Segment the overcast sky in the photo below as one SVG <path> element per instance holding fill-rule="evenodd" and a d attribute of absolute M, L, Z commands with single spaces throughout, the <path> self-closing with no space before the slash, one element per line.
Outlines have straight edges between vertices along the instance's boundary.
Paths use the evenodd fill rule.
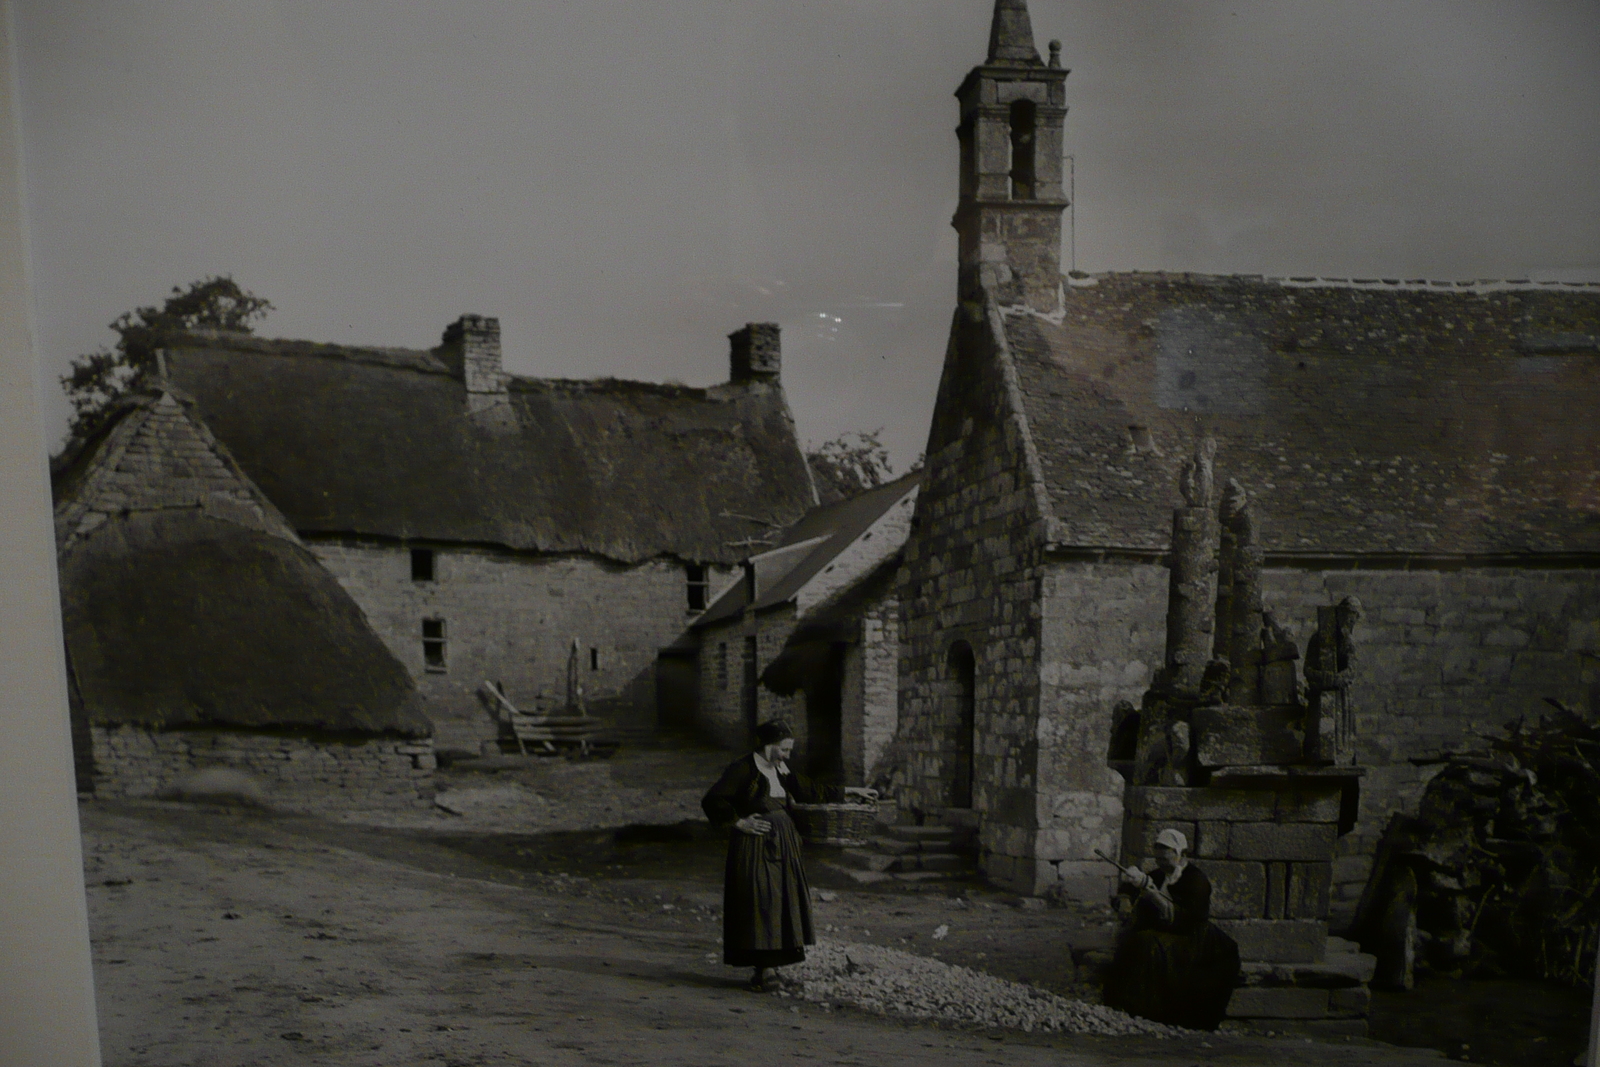
<path fill-rule="evenodd" d="M 16 11 L 37 330 L 52 440 L 60 439 L 68 410 L 53 385 L 73 356 L 111 342 L 110 320 L 206 274 L 227 273 L 277 306 L 258 332 L 323 341 L 427 347 L 464 311 L 500 316 L 509 369 L 548 377 L 605 376 L 709 384 L 727 378 L 725 334 L 750 320 L 783 324 L 785 383 L 804 440 L 881 427 L 901 467 L 922 450 L 954 296 L 957 84 L 985 55 L 991 0 L 454 0 L 430 4 L 339 0 L 108 3 L 103 0 L 17 0 Z M 1031 0 L 1037 42 L 1062 39 L 1069 104 L 1065 143 L 1075 159 L 1077 268 L 1445 278 L 1600 277 L 1600 3 L 1290 0 L 1203 3 Z"/>

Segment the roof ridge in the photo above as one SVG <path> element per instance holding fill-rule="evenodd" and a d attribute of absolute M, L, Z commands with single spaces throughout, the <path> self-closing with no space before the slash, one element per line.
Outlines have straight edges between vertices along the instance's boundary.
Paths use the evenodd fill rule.
<path fill-rule="evenodd" d="M 356 362 L 394 366 L 426 373 L 450 374 L 449 368 L 436 356 L 436 349 L 416 349 L 397 346 L 361 346 L 294 338 L 267 337 L 234 331 L 201 328 L 162 333 L 158 339 L 164 346 L 191 348 L 214 347 L 266 355 L 350 360 Z"/>
<path fill-rule="evenodd" d="M 1444 280 L 1423 278 L 1322 276 L 1318 275 L 1268 275 L 1252 273 L 1219 274 L 1187 271 L 1133 271 L 1073 272 L 1066 276 L 1066 284 L 1072 288 L 1088 288 L 1106 280 L 1147 278 L 1152 279 L 1205 282 L 1212 281 L 1242 281 L 1276 285 L 1287 288 L 1342 288 L 1389 291 L 1467 292 L 1565 290 L 1600 290 L 1600 281 L 1583 281 L 1537 280 L 1529 278 L 1496 279 Z"/>
<path fill-rule="evenodd" d="M 295 338 L 274 337 L 210 328 L 197 328 L 161 334 L 163 343 L 181 342 L 173 347 L 219 347 L 237 351 L 279 356 L 336 359 L 408 369 L 423 373 L 451 375 L 451 371 L 438 356 L 438 348 L 421 349 L 398 346 L 354 345 Z M 669 396 L 707 398 L 713 387 L 693 386 L 677 382 L 656 382 L 605 376 L 589 378 L 566 378 L 550 376 L 507 374 L 509 388 L 579 391 L 642 390 Z"/>

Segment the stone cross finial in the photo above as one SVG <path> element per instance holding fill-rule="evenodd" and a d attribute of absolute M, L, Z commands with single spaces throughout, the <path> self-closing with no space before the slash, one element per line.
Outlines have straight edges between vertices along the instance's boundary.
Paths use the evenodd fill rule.
<path fill-rule="evenodd" d="M 987 61 L 991 64 L 1041 65 L 1034 41 L 1031 20 L 1025 0 L 996 0 L 992 22 Z"/>

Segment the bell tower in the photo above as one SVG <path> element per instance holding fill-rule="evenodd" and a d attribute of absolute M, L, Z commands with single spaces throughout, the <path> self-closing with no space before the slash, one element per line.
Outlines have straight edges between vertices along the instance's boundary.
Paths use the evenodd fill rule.
<path fill-rule="evenodd" d="M 960 201 L 952 223 L 959 233 L 959 299 L 978 302 L 986 288 L 1004 305 L 1025 305 L 1045 314 L 1059 309 L 1061 300 L 1061 216 L 1067 205 L 1062 183 L 1063 165 L 1064 82 L 1069 72 L 1060 66 L 1060 42 L 1050 41 L 1048 65 L 1038 57 L 1026 0 L 995 0 L 987 60 L 969 73 L 955 94 L 960 104 Z"/>

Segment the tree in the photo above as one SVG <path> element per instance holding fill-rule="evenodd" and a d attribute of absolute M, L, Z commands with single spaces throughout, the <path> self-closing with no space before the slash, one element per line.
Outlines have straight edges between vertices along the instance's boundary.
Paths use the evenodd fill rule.
<path fill-rule="evenodd" d="M 114 402 L 137 385 L 154 370 L 161 338 L 168 333 L 205 329 L 247 333 L 274 305 L 242 288 L 227 274 L 200 279 L 185 288 L 176 287 L 161 307 L 141 307 L 120 316 L 109 327 L 119 335 L 115 346 L 74 359 L 71 372 L 60 379 L 74 412 L 70 428 L 73 436 L 85 436 L 96 428 Z"/>
<path fill-rule="evenodd" d="M 870 432 L 850 431 L 807 451 L 806 456 L 822 502 L 828 504 L 882 484 L 893 475 L 888 453 L 880 438 L 883 428 Z"/>

